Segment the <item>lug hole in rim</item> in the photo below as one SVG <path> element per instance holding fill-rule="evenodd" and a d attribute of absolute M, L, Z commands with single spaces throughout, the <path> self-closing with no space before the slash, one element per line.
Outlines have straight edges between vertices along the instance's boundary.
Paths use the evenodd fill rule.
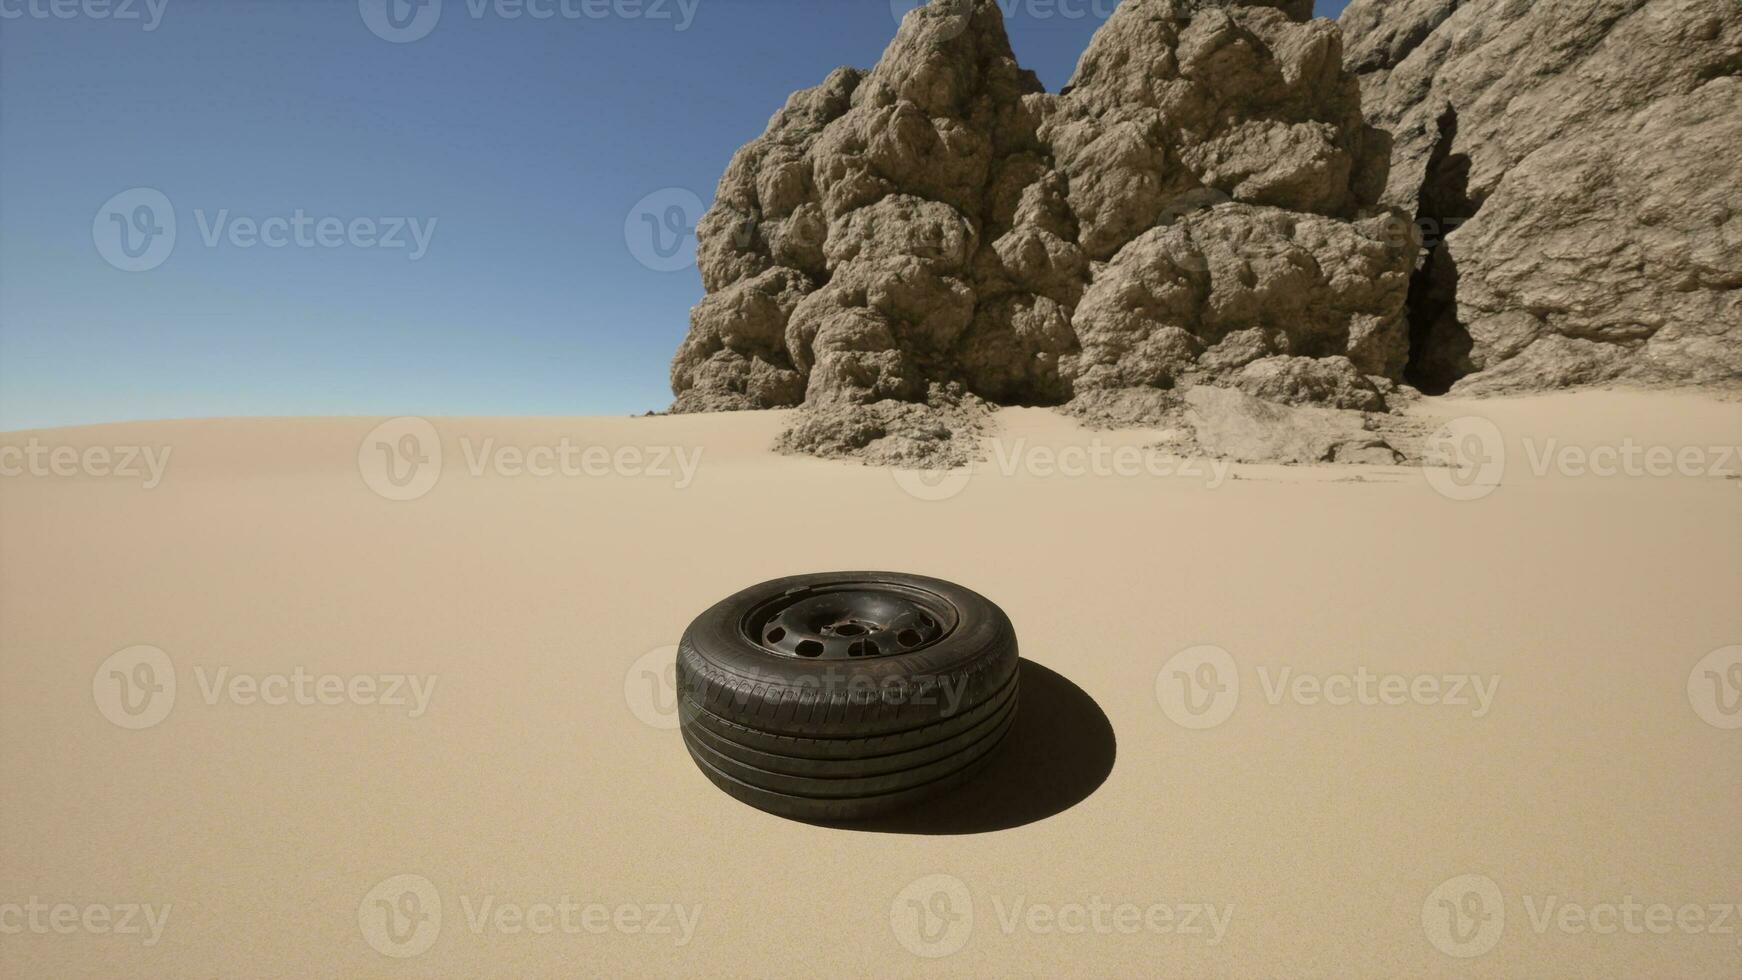
<path fill-rule="evenodd" d="M 923 589 L 872 581 L 830 584 L 770 598 L 741 619 L 741 636 L 774 655 L 807 659 L 838 660 L 870 658 L 911 653 L 941 640 L 954 631 L 958 613 L 949 600 Z"/>

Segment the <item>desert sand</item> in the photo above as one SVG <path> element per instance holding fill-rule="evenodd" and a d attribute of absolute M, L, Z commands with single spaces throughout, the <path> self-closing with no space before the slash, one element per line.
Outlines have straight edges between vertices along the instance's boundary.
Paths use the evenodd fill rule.
<path fill-rule="evenodd" d="M 1128 466 L 1157 432 L 1092 433 L 1045 409 L 1004 409 L 988 457 L 958 485 L 767 451 L 786 412 L 621 419 L 439 419 L 440 478 L 394 485 L 359 457 L 419 448 L 381 419 L 248 419 L 127 424 L 0 435 L 0 643 L 0 973 L 9 976 L 309 976 L 968 975 L 1721 977 L 1742 974 L 1742 728 L 1742 658 L 1721 652 L 1742 639 L 1742 459 L 1742 403 L 1694 394 L 1593 392 L 1415 406 L 1425 416 L 1483 415 L 1504 435 L 1506 471 L 1479 499 L 1452 499 L 1413 467 Z M 887 827 L 848 829 L 791 823 L 715 791 L 684 753 L 660 676 L 688 619 L 735 588 L 791 572 L 854 567 L 903 569 L 963 582 L 1005 607 L 1049 702 L 1029 705 L 1001 763 L 955 798 Z M 1598 476 L 1536 461 L 1565 447 L 1698 447 L 1691 473 Z M 171 451 L 159 478 L 108 474 L 128 446 Z M 1207 665 L 1233 669 L 1239 691 L 1179 687 Z M 508 446 L 557 465 L 567 438 L 572 473 L 523 474 Z M 116 449 L 60 468 L 53 448 Z M 645 449 L 603 465 L 595 447 Z"/>

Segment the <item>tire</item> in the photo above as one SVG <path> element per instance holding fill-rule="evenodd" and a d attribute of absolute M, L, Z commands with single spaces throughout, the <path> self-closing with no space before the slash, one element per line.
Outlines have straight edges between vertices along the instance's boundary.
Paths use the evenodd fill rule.
<path fill-rule="evenodd" d="M 691 622 L 680 643 L 676 663 L 680 726 L 685 746 L 700 770 L 721 789 L 743 802 L 786 817 L 827 821 L 864 819 L 918 802 L 963 782 L 993 755 L 1012 726 L 1019 706 L 1018 647 L 1010 620 L 994 603 L 960 585 L 922 576 L 885 572 L 837 572 L 786 577 L 748 588 L 714 605 Z"/>

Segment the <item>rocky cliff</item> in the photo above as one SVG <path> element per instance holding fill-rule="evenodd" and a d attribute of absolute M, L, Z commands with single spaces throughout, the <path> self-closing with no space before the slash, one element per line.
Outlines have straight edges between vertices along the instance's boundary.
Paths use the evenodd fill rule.
<path fill-rule="evenodd" d="M 924 456 L 948 440 L 908 405 L 1061 404 L 1088 418 L 1146 418 L 1184 405 L 1177 393 L 1208 384 L 1279 403 L 1378 412 L 1406 378 L 1428 389 L 1533 387 L 1615 379 L 1702 381 L 1741 377 L 1742 220 L 1732 213 L 1742 167 L 1742 11 L 1732 0 L 1355 0 L 1339 24 L 1310 18 L 1310 0 L 1125 0 L 1095 36 L 1067 87 L 1050 94 L 1013 57 L 996 0 L 935 0 L 909 13 L 880 62 L 867 73 L 844 68 L 791 99 L 733 159 L 697 232 L 705 296 L 671 369 L 678 412 L 805 406 L 818 412 L 804 429 L 852 432 L 847 451 L 903 429 L 901 457 Z"/>
<path fill-rule="evenodd" d="M 1418 217 L 1431 250 L 1411 286 L 1411 352 L 1406 377 L 1429 392 L 1528 390 L 1593 382 L 1692 383 L 1735 382 L 1742 368 L 1742 2 L 1716 0 L 1354 0 L 1342 15 L 1348 68 L 1360 75 L 1368 121 L 1394 134 L 1395 150 L 1383 201 Z"/>

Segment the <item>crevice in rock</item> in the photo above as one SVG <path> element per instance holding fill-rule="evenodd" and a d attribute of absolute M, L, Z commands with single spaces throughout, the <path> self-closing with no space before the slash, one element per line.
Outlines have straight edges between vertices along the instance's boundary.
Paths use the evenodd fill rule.
<path fill-rule="evenodd" d="M 1695 73 L 1694 77 L 1697 88 L 1719 78 L 1728 77 L 1742 77 L 1742 51 L 1722 61 L 1700 67 Z"/>
<path fill-rule="evenodd" d="M 1406 22 L 1404 28 L 1389 46 L 1376 46 L 1352 59 L 1348 65 L 1350 70 L 1360 74 L 1392 70 L 1401 65 L 1459 10 L 1466 0 L 1453 0 L 1443 8 L 1431 11 L 1429 15 L 1413 23 Z"/>
<path fill-rule="evenodd" d="M 1465 325 L 1458 320 L 1456 304 L 1458 273 L 1456 261 L 1444 238 L 1480 210 L 1481 202 L 1469 197 L 1470 156 L 1454 151 L 1459 122 L 1456 109 L 1448 106 L 1438 120 L 1438 138 L 1426 167 L 1418 198 L 1416 223 L 1424 239 L 1424 256 L 1410 283 L 1407 306 L 1410 329 L 1410 351 L 1404 374 L 1405 380 L 1428 395 L 1443 394 L 1474 368 L 1468 357 L 1473 342 Z"/>
<path fill-rule="evenodd" d="M 1450 4 L 1435 17 L 1431 17 L 1422 23 L 1420 31 L 1408 39 L 1398 52 L 1392 67 L 1401 64 L 1418 48 L 1427 42 L 1431 35 L 1454 16 L 1464 4 L 1465 0 L 1453 0 Z"/>

